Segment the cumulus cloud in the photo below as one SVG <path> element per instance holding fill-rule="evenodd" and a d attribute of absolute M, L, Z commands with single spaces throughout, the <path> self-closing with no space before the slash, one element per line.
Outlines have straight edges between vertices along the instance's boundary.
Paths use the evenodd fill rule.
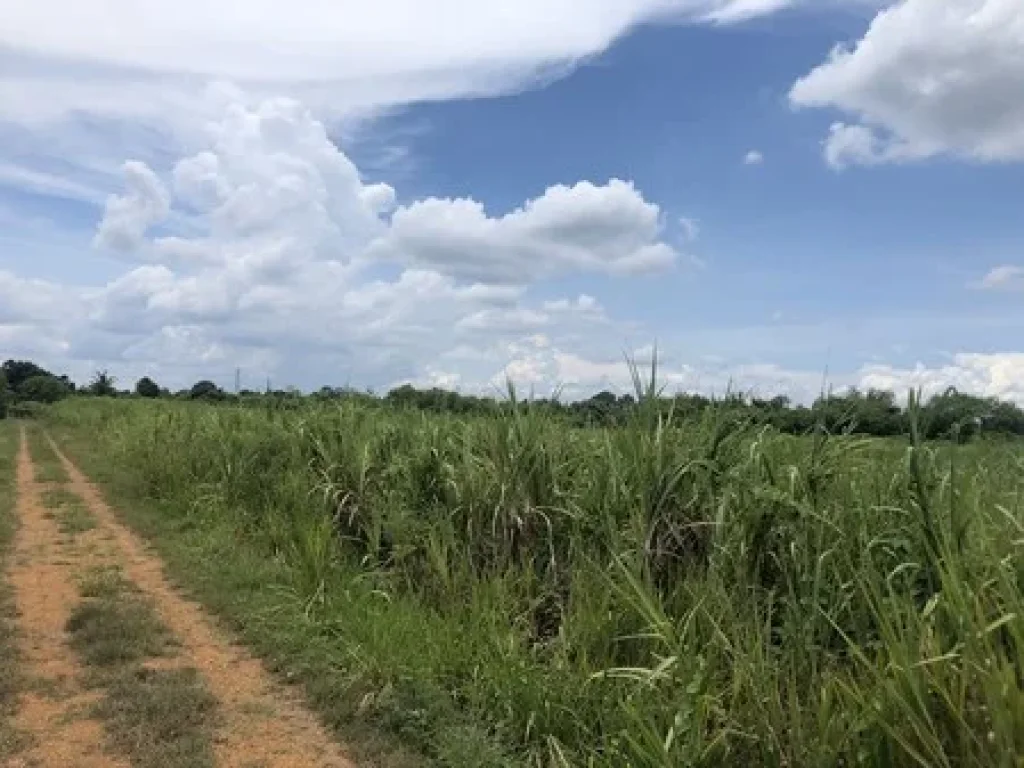
<path fill-rule="evenodd" d="M 675 262 L 676 252 L 668 245 L 658 240 L 662 227 L 659 206 L 645 201 L 631 183 L 615 179 L 602 186 L 584 180 L 571 187 L 557 185 L 513 212 L 497 217 L 488 216 L 482 204 L 470 199 L 426 199 L 398 209 L 393 215 L 388 233 L 372 244 L 369 255 L 382 260 L 402 261 L 429 266 L 462 279 L 501 283 L 524 283 L 565 272 L 593 271 L 615 274 L 631 274 L 667 268 Z"/>
<path fill-rule="evenodd" d="M 136 250 L 142 243 L 148 228 L 166 218 L 170 210 L 170 197 L 164 185 L 148 166 L 136 161 L 127 161 L 123 168 L 126 191 L 123 195 L 111 195 L 107 200 L 102 218 L 94 241 L 95 245 L 117 251 L 128 252 Z"/>
<path fill-rule="evenodd" d="M 895 159 L 897 155 L 893 147 L 886 145 L 873 129 L 859 124 L 854 125 L 838 122 L 831 125 L 828 137 L 823 141 L 825 161 L 834 169 L 841 170 L 851 165 L 874 165 L 884 162 L 888 159 Z"/>
<path fill-rule="evenodd" d="M 954 387 L 961 392 L 1012 401 L 1024 406 L 1024 352 L 962 353 L 954 355 L 947 364 L 929 366 L 921 363 L 908 367 L 879 364 L 867 365 L 853 372 L 825 377 L 820 372 L 787 368 L 773 363 L 734 363 L 710 360 L 687 362 L 662 357 L 659 362 L 659 380 L 667 392 L 696 392 L 721 396 L 731 391 L 766 398 L 781 394 L 789 396 L 796 402 L 808 404 L 825 391 L 843 392 L 854 386 L 863 391 L 873 388 L 892 391 L 902 396 L 911 390 L 920 389 L 926 398 Z M 524 389 L 532 388 L 544 395 L 544 387 L 556 389 L 569 398 L 582 397 L 604 388 L 623 394 L 633 391 L 629 373 L 621 358 L 589 357 L 560 348 L 543 337 L 535 341 L 527 337 L 508 347 L 509 361 L 491 380 L 494 386 L 508 378 Z M 641 366 L 650 363 L 650 350 L 636 350 L 636 358 Z"/>
<path fill-rule="evenodd" d="M 72 288 L 0 273 L 0 323 L 7 327 L 48 323 L 53 341 L 39 349 L 65 349 L 61 357 L 73 373 L 98 361 L 112 370 L 205 371 L 207 377 L 242 366 L 264 366 L 267 376 L 285 370 L 300 372 L 300 382 L 338 382 L 342 374 L 377 383 L 405 378 L 454 382 L 453 369 L 436 364 L 452 349 L 475 350 L 478 356 L 465 381 L 487 381 L 502 365 L 500 345 L 522 337 L 548 338 L 568 344 L 612 323 L 594 296 L 533 296 L 534 285 L 544 277 L 592 271 L 620 275 L 671 265 L 676 254 L 660 240 L 663 212 L 626 181 L 555 186 L 509 213 L 489 216 L 476 201 L 429 199 L 395 208 L 396 191 L 386 184 L 365 182 L 358 168 L 331 140 L 322 122 L 298 102 L 280 97 L 250 104 L 228 92 L 220 92 L 220 114 L 211 109 L 198 147 L 160 172 L 136 160 L 124 165 L 125 192 L 111 196 L 97 230 L 95 242 L 136 263 L 100 287 Z"/>
<path fill-rule="evenodd" d="M 545 335 L 522 338 L 504 348 L 508 361 L 491 379 L 491 386 L 499 386 L 508 379 L 523 390 L 533 389 L 539 394 L 556 392 L 567 399 L 585 397 L 599 390 L 608 390 L 620 394 L 633 393 L 634 384 L 625 356 L 589 355 L 554 344 Z M 667 393 L 694 392 L 721 397 L 731 392 L 760 397 L 770 397 L 783 393 L 798 402 L 810 403 L 821 393 L 824 381 L 820 373 L 789 369 L 773 363 L 737 363 L 721 360 L 684 361 L 660 351 L 658 357 L 658 382 Z M 650 346 L 628 350 L 628 355 L 642 370 L 651 365 L 654 349 Z M 832 382 L 838 388 L 846 387 L 850 382 L 846 378 Z"/>
<path fill-rule="evenodd" d="M 916 160 L 944 153 L 980 161 L 1024 161 L 1024 100 L 1008 95 L 1024 93 L 1024 4 L 1016 0 L 904 0 L 878 13 L 862 39 L 854 45 L 835 47 L 827 61 L 796 82 L 789 93 L 794 106 L 833 108 L 853 116 L 857 122 L 834 124 L 825 144 L 825 156 L 833 166 Z"/>
<path fill-rule="evenodd" d="M 875 388 L 889 390 L 901 393 L 920 388 L 926 397 L 939 393 L 952 386 L 960 391 L 987 397 L 995 397 L 1024 404 L 1024 353 L 1017 352 L 999 353 L 963 353 L 955 355 L 949 364 L 931 367 L 919 364 L 911 368 L 901 368 L 884 365 L 867 366 L 860 372 L 859 383 L 862 388 Z"/>

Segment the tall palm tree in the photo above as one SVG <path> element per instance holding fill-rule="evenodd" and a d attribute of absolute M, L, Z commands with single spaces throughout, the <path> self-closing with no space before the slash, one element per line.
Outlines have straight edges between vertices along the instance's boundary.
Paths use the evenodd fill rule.
<path fill-rule="evenodd" d="M 115 385 L 116 379 L 112 376 L 104 369 L 97 371 L 89 385 L 89 390 L 91 394 L 102 396 L 114 396 L 117 392 Z"/>

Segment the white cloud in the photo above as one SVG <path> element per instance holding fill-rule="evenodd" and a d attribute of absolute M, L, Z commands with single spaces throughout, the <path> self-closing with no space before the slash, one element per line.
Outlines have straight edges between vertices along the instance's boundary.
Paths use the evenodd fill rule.
<path fill-rule="evenodd" d="M 875 388 L 889 390 L 902 394 L 920 387 L 926 397 L 939 393 L 952 386 L 962 392 L 987 397 L 995 397 L 1024 404 L 1024 353 L 1016 352 L 1000 353 L 963 353 L 955 355 L 949 364 L 935 367 L 919 364 L 912 368 L 900 368 L 884 365 L 866 366 L 859 374 L 859 385 L 863 388 Z"/>
<path fill-rule="evenodd" d="M 456 323 L 456 330 L 460 332 L 475 331 L 497 332 L 507 335 L 529 334 L 552 327 L 560 329 L 564 333 L 568 328 L 601 324 L 609 322 L 602 307 L 592 296 L 582 294 L 574 299 L 565 298 L 543 302 L 539 308 L 529 308 L 520 306 L 506 307 L 489 307 L 465 316 Z M 543 340 L 543 344 L 547 344 L 547 335 L 536 334 L 530 338 Z"/>
<path fill-rule="evenodd" d="M 826 162 L 834 169 L 841 170 L 851 165 L 872 165 L 884 162 L 891 154 L 888 147 L 884 146 L 882 141 L 872 129 L 863 125 L 853 125 L 837 122 L 830 127 L 829 135 L 824 143 L 824 151 Z"/>
<path fill-rule="evenodd" d="M 262 366 L 260 376 L 292 371 L 300 384 L 338 383 L 341 370 L 367 384 L 398 380 L 451 381 L 455 372 L 470 381 L 487 381 L 501 364 L 501 345 L 524 338 L 569 345 L 613 324 L 593 295 L 532 297 L 533 285 L 541 277 L 593 270 L 617 275 L 670 264 L 675 253 L 659 240 L 662 212 L 625 181 L 556 186 L 510 213 L 492 217 L 473 201 L 426 200 L 390 212 L 397 193 L 388 185 L 364 183 L 358 170 L 330 139 L 322 123 L 294 100 L 272 99 L 248 106 L 223 94 L 219 116 L 211 112 L 199 146 L 176 162 L 168 158 L 162 175 L 141 161 L 124 164 L 125 192 L 111 196 L 94 240 L 136 263 L 100 287 L 72 288 L 0 273 L 0 325 L 41 328 L 39 350 L 63 350 L 54 366 L 88 377 L 90 366 L 102 365 L 125 374 L 161 371 L 174 387 L 187 384 L 181 376 L 230 374 L 236 366 Z M 479 356 L 466 372 L 435 364 L 453 349 L 474 350 Z"/>
<path fill-rule="evenodd" d="M 795 402 L 808 404 L 825 391 L 842 392 L 854 386 L 862 390 L 875 389 L 889 390 L 902 397 L 912 389 L 921 389 L 926 398 L 953 387 L 965 393 L 1008 400 L 1024 405 L 1024 352 L 989 353 L 963 353 L 954 355 L 948 364 L 935 366 L 921 364 L 908 368 L 882 364 L 868 365 L 855 372 L 825 377 L 820 372 L 792 369 L 769 363 L 732 364 L 722 361 L 704 361 L 700 364 L 660 359 L 659 379 L 666 392 L 696 392 L 720 396 L 732 391 L 766 399 L 779 394 L 789 395 Z M 491 385 L 499 385 L 508 377 L 522 389 L 534 389 L 539 395 L 558 390 L 569 399 L 586 396 L 604 388 L 619 393 L 632 393 L 632 383 L 626 366 L 621 359 L 607 358 L 593 359 L 549 345 L 534 344 L 525 340 L 513 346 L 511 360 L 491 378 Z M 642 367 L 649 363 L 649 354 L 645 357 L 638 352 L 636 358 Z"/>
<path fill-rule="evenodd" d="M 491 377 L 491 384 L 499 386 L 508 378 L 520 389 L 533 389 L 540 395 L 557 392 L 567 399 L 585 397 L 599 390 L 608 390 L 620 394 L 633 393 L 634 386 L 625 357 L 592 357 L 551 344 L 545 339 L 537 340 L 526 338 L 506 348 L 507 363 Z M 722 360 L 682 361 L 667 354 L 663 350 L 659 352 L 658 383 L 666 393 L 695 392 L 720 397 L 730 392 L 766 398 L 785 393 L 798 402 L 811 403 L 822 391 L 824 377 L 818 372 L 794 370 L 770 363 L 732 363 Z M 654 348 L 647 346 L 631 351 L 630 355 L 643 373 L 649 370 Z M 836 380 L 832 382 L 838 390 L 849 382 Z"/>
<path fill-rule="evenodd" d="M 947 153 L 979 161 L 1024 161 L 1024 100 L 1018 97 L 1024 90 L 1024 4 L 1017 0 L 903 0 L 877 14 L 863 38 L 853 47 L 836 47 L 827 61 L 794 84 L 789 95 L 793 104 L 805 107 L 832 107 L 855 117 L 859 123 L 834 125 L 825 146 L 827 160 L 834 165 L 907 161 Z"/>
<path fill-rule="evenodd" d="M 103 216 L 94 241 L 97 246 L 125 252 L 133 251 L 140 246 L 149 227 L 165 219 L 170 212 L 170 196 L 163 184 L 146 164 L 129 160 L 123 168 L 127 192 L 122 195 L 112 195 L 107 200 Z"/>
<path fill-rule="evenodd" d="M 74 312 L 78 307 L 74 301 L 75 293 L 71 290 L 44 280 L 26 279 L 4 270 L 0 270 L 0 324 L 48 324 L 57 319 L 63 311 Z"/>
<path fill-rule="evenodd" d="M 101 203 L 104 199 L 102 193 L 86 184 L 49 172 L 10 162 L 0 161 L 0 187 L 9 187 L 35 194 L 96 204 Z"/>
<path fill-rule="evenodd" d="M 580 294 L 574 300 L 566 299 L 561 299 L 544 302 L 543 306 L 545 310 L 555 313 L 562 312 L 576 312 L 589 315 L 595 317 L 604 317 L 604 310 L 596 299 L 592 296 L 585 294 Z"/>
<path fill-rule="evenodd" d="M 705 15 L 708 20 L 724 23 L 733 23 L 746 20 L 771 13 L 787 7 L 793 4 L 793 0 L 735 0 L 728 3 L 720 3 Z"/>
<path fill-rule="evenodd" d="M 764 164 L 764 157 L 763 153 L 757 150 L 752 150 L 747 152 L 743 161 L 745 165 L 754 166 Z"/>
<path fill-rule="evenodd" d="M 458 330 L 483 331 L 495 331 L 514 334 L 525 333 L 546 327 L 550 322 L 551 318 L 549 314 L 534 309 L 520 308 L 505 310 L 485 309 L 466 316 L 460 319 L 456 325 Z"/>
<path fill-rule="evenodd" d="M 417 101 L 506 92 L 566 70 L 581 59 L 600 52 L 636 24 L 659 19 L 738 21 L 776 10 L 787 3 L 779 0 L 528 0 L 499 6 L 462 0 L 383 0 L 376 3 L 260 0 L 239 5 L 193 0 L 111 0 L 98 6 L 66 0 L 8 4 L 0 31 L 0 45 L 5 63 L 0 81 L 0 100 L 7 116 L 23 120 L 47 120 L 79 112 L 173 122 L 196 97 L 196 84 L 213 79 L 229 79 L 262 96 L 288 94 L 346 113 Z"/>
<path fill-rule="evenodd" d="M 560 273 L 586 271 L 628 274 L 664 269 L 672 265 L 678 256 L 670 246 L 658 240 L 662 229 L 659 206 L 645 201 L 632 184 L 615 179 L 601 186 L 585 181 L 571 187 L 555 185 L 517 210 L 500 217 L 490 217 L 479 202 L 469 199 L 426 199 L 398 209 L 392 217 L 390 231 L 371 246 L 369 255 L 382 260 L 401 261 L 433 267 L 462 279 L 501 283 L 525 283 Z"/>
<path fill-rule="evenodd" d="M 543 61 L 585 55 L 608 44 L 615 36 L 639 21 L 662 15 L 704 15 L 717 18 L 744 18 L 777 9 L 786 3 L 775 0 L 639 0 L 624 2 L 611 0 L 522 2 L 498 10 L 461 0 L 387 0 L 369 5 L 351 2 L 328 3 L 316 0 L 297 0 L 288 4 L 267 0 L 248 3 L 243 9 L 228 5 L 187 0 L 171 4 L 154 0 L 112 0 L 99 9 L 64 0 L 42 0 L 8 9 L 1 41 L 37 54 L 63 56 L 112 66 L 259 81 L 334 80 L 356 69 L 363 78 L 408 71 L 422 72 L 443 61 L 454 69 L 477 61 L 483 51 L 495 62 Z M 548 22 L 538 26 L 539 16 Z"/>
<path fill-rule="evenodd" d="M 1013 265 L 1000 265 L 992 269 L 987 273 L 976 283 L 975 287 L 990 290 L 1024 290 L 1024 267 Z"/>
<path fill-rule="evenodd" d="M 11 185 L 84 201 L 99 200 L 120 161 L 121 137 L 138 161 L 125 166 L 126 190 L 109 200 L 95 240 L 139 262 L 99 287 L 77 288 L 0 273 L 0 341 L 9 354 L 20 349 L 83 380 L 97 367 L 108 367 L 125 381 L 146 372 L 175 387 L 205 376 L 229 384 L 238 365 L 250 387 L 270 375 L 276 384 L 378 383 L 411 380 L 469 387 L 489 385 L 506 373 L 541 388 L 562 383 L 575 395 L 612 385 L 628 391 L 627 367 L 607 349 L 637 330 L 614 318 L 590 295 L 560 298 L 537 281 L 587 272 L 618 277 L 671 266 L 678 256 L 662 239 L 665 212 L 628 182 L 616 180 L 553 186 L 512 212 L 488 211 L 475 199 L 403 201 L 388 184 L 371 184 L 329 138 L 324 119 L 417 99 L 501 92 L 592 52 L 639 20 L 674 11 L 688 18 L 736 19 L 776 3 L 681 2 L 518 3 L 512 13 L 564 15 L 573 24 L 496 25 L 509 36 L 492 45 L 490 26 L 473 26 L 495 9 L 486 3 L 460 7 L 459 26 L 430 19 L 408 46 L 377 46 L 378 41 L 412 33 L 384 12 L 390 4 L 341 8 L 346 15 L 367 13 L 372 26 L 332 27 L 317 15 L 338 13 L 338 5 L 274 7 L 262 0 L 236 29 L 223 20 L 224 5 L 185 2 L 156 10 L 184 14 L 147 29 L 131 27 L 133 16 L 121 16 L 117 42 L 35 26 L 17 33 L 31 55 L 6 51 L 0 85 L 1 121 L 41 120 L 36 158 L 74 158 L 74 175 L 10 163 L 0 169 Z M 668 385 L 721 392 L 727 388 L 814 392 L 820 375 L 768 365 L 674 363 L 664 369 Z M 309 49 L 278 56 L 265 53 L 305 34 L 306 25 L 323 33 Z M 227 86 L 205 87 L 206 75 L 234 73 L 254 82 L 245 91 Z M 102 130 L 69 129 L 75 108 L 99 117 Z M 18 8 L 18 24 L 52 2 Z M 255 82 L 278 60 L 276 83 Z M 369 47 L 360 31 L 379 29 L 382 35 Z M 92 154 L 91 136 L 106 136 L 103 151 Z M 15 38 L 4 20 L 0 51 Z M 204 76 L 192 78 L 176 68 L 181 61 Z M 263 98 L 268 91 L 309 98 Z"/>

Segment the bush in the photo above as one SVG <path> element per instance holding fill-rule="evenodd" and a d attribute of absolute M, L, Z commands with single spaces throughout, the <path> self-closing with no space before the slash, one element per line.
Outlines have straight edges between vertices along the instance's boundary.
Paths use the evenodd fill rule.
<path fill-rule="evenodd" d="M 138 396 L 146 398 L 156 398 L 160 396 L 161 392 L 159 385 L 147 376 L 139 379 L 135 386 L 135 392 Z"/>
<path fill-rule="evenodd" d="M 25 380 L 18 389 L 19 399 L 44 403 L 55 403 L 67 396 L 69 392 L 68 387 L 58 378 L 48 375 L 38 375 Z"/>
<path fill-rule="evenodd" d="M 207 380 L 202 380 L 193 385 L 189 392 L 189 397 L 192 399 L 216 400 L 223 399 L 224 393 L 218 386 L 211 381 Z"/>

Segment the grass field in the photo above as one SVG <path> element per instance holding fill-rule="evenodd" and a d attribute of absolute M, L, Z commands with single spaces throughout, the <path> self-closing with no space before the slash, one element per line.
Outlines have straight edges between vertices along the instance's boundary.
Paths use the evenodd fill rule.
<path fill-rule="evenodd" d="M 59 404 L 49 418 L 64 447 L 117 498 L 128 521 L 152 540 L 181 584 L 232 624 L 281 674 L 304 683 L 313 703 L 340 734 L 385 764 L 414 765 L 418 753 L 442 765 L 721 766 L 833 766 L 837 765 L 1016 766 L 1024 752 L 1024 447 L 1012 442 L 978 442 L 963 446 L 825 435 L 785 436 L 710 410 L 697 421 L 675 424 L 643 397 L 627 427 L 579 430 L 518 404 L 494 419 L 435 416 L 355 404 L 313 405 L 292 411 L 183 403 L 76 399 Z M 385 749 L 385 743 L 406 745 L 408 754 Z"/>
<path fill-rule="evenodd" d="M 11 723 L 16 710 L 19 695 L 26 682 L 22 673 L 17 644 L 15 616 L 16 612 L 6 574 L 16 522 L 15 461 L 18 445 L 18 433 L 14 423 L 0 421 L 0 760 L 8 760 L 23 747 L 25 739 Z"/>

